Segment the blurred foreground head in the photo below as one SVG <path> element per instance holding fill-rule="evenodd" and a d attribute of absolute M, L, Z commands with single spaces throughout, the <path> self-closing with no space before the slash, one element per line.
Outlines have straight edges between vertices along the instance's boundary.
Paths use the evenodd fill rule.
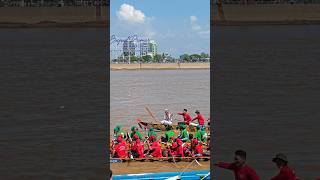
<path fill-rule="evenodd" d="M 246 152 L 243 150 L 237 150 L 236 152 L 235 150 L 234 162 L 236 166 L 240 167 L 244 165 L 246 161 Z"/>

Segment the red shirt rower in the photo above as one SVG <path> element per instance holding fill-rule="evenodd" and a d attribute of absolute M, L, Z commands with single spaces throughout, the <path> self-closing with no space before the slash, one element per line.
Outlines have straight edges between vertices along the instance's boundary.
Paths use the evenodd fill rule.
<path fill-rule="evenodd" d="M 188 125 L 189 125 L 189 124 L 192 120 L 191 116 L 187 113 L 187 109 L 184 109 L 182 113 L 177 113 L 178 115 L 182 115 L 185 123 Z"/>
<path fill-rule="evenodd" d="M 120 158 L 127 158 L 127 154 L 126 145 L 125 141 L 122 138 L 122 136 L 118 136 L 118 139 L 117 137 L 118 144 L 114 146 L 116 147 L 114 149 L 115 157 Z"/>
<path fill-rule="evenodd" d="M 196 145 L 195 149 L 194 153 L 195 151 L 195 155 L 199 155 L 202 156 L 203 152 L 203 148 L 201 143 L 197 144 L 199 145 Z"/>
<path fill-rule="evenodd" d="M 149 154 L 153 157 L 162 157 L 162 152 L 161 147 L 158 141 L 156 141 L 155 135 L 154 137 L 153 135 L 149 137 L 149 139 L 152 143 L 151 148 L 150 146 L 151 154 Z"/>
<path fill-rule="evenodd" d="M 174 140 L 171 145 L 171 147 L 169 147 L 169 153 L 171 156 L 175 156 L 176 154 L 176 150 L 178 146 L 178 145 Z"/>
<path fill-rule="evenodd" d="M 176 140 L 178 145 L 176 149 L 175 155 L 177 156 L 184 157 L 184 151 L 182 150 L 184 150 L 182 146 L 183 143 L 181 139 L 177 138 Z"/>
<path fill-rule="evenodd" d="M 137 153 L 139 158 L 144 158 L 144 145 L 140 140 L 138 136 L 139 135 L 134 135 L 135 142 L 134 143 L 131 149 L 131 150 L 136 152 Z"/>
<path fill-rule="evenodd" d="M 198 120 L 199 125 L 204 125 L 205 120 L 203 116 L 202 116 L 198 110 L 197 110 L 194 112 L 198 115 L 193 119 L 191 119 L 193 120 L 191 121 Z"/>

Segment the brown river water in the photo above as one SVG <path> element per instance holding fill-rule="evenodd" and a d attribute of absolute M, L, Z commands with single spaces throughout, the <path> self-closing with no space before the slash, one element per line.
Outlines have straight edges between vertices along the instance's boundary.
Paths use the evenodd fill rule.
<path fill-rule="evenodd" d="M 210 70 L 134 70 L 128 71 L 111 71 L 110 82 L 110 130 L 113 131 L 113 128 L 117 125 L 121 125 L 127 129 L 136 124 L 136 118 L 141 118 L 150 122 L 152 118 L 145 109 L 145 107 L 149 107 L 156 117 L 160 120 L 162 120 L 165 108 L 169 109 L 172 113 L 181 112 L 185 108 L 187 108 L 191 116 L 195 117 L 194 111 L 198 109 L 206 119 L 209 117 L 210 109 Z M 175 122 L 182 119 L 182 116 L 175 114 L 173 118 Z"/>

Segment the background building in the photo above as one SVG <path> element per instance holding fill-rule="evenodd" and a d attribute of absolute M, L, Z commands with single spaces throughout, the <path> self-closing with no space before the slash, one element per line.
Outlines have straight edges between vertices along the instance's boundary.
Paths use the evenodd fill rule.
<path fill-rule="evenodd" d="M 135 55 L 135 45 L 134 41 L 130 40 L 131 41 L 127 40 L 125 42 L 124 40 L 123 47 L 123 55 L 126 56 L 130 56 L 128 55 L 133 56 Z"/>
<path fill-rule="evenodd" d="M 140 56 L 144 56 L 149 55 L 153 57 L 157 54 L 157 45 L 155 41 L 153 40 L 148 39 L 147 41 L 142 41 L 140 44 Z"/>
<path fill-rule="evenodd" d="M 151 40 L 150 39 L 148 46 L 148 55 L 151 55 L 153 58 L 157 53 L 157 45 L 155 41 Z"/>
<path fill-rule="evenodd" d="M 153 40 L 148 39 L 143 41 L 139 41 L 139 43 L 135 44 L 132 40 L 131 43 L 131 51 L 138 51 L 137 56 L 141 56 L 140 57 L 144 56 L 149 55 L 153 57 L 157 54 L 157 43 Z M 125 41 L 123 47 L 123 52 L 124 54 L 128 54 L 127 51 L 128 53 L 129 42 Z M 138 47 L 133 47 L 135 45 Z"/>
<path fill-rule="evenodd" d="M 140 44 L 140 56 L 146 56 L 148 54 L 149 48 L 149 39 L 146 41 L 141 41 Z"/>

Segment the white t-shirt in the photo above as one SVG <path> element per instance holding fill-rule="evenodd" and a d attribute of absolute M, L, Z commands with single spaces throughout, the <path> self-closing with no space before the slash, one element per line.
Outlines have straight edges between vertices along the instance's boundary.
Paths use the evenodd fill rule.
<path fill-rule="evenodd" d="M 169 115 L 165 114 L 164 116 L 164 120 L 167 121 L 172 121 L 173 114 L 169 113 L 167 114 Z"/>

